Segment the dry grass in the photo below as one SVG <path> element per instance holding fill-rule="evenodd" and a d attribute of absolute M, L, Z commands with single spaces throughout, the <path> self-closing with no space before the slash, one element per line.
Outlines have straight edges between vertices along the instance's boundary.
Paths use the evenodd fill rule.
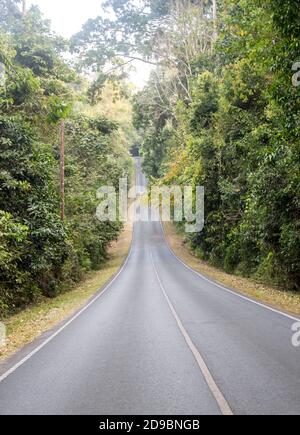
<path fill-rule="evenodd" d="M 84 280 L 72 290 L 53 299 L 45 299 L 37 305 L 30 307 L 23 311 L 7 319 L 5 323 L 7 328 L 7 339 L 6 346 L 0 350 L 0 361 L 2 361 L 10 356 L 27 344 L 31 343 L 42 334 L 70 316 L 83 306 L 86 302 L 115 275 L 127 257 L 130 248 L 132 237 L 132 222 L 129 222 L 126 226 L 118 241 L 112 244 L 109 252 L 110 258 L 100 271 L 95 272 L 88 274 Z"/>
<path fill-rule="evenodd" d="M 178 233 L 174 224 L 170 223 L 165 223 L 164 228 L 167 241 L 174 253 L 188 265 L 197 271 L 221 284 L 236 290 L 238 292 L 251 297 L 292 314 L 300 315 L 300 297 L 299 293 L 288 292 L 263 285 L 251 279 L 241 277 L 228 274 L 223 271 L 211 266 L 205 262 L 196 258 L 188 244 L 185 243 L 182 235 Z"/>

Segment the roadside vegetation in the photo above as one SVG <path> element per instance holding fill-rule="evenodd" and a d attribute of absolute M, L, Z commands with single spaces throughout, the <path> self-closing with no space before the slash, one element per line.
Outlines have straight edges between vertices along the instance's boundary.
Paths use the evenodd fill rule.
<path fill-rule="evenodd" d="M 283 1 L 226 0 L 218 2 L 218 20 L 213 22 L 209 2 L 185 2 L 185 8 L 181 7 L 182 2 L 175 2 L 168 13 L 172 27 L 163 31 L 161 37 L 169 50 L 161 65 L 154 71 L 146 89 L 136 97 L 135 110 L 136 127 L 143 130 L 142 152 L 145 157 L 144 167 L 148 175 L 163 184 L 205 186 L 205 229 L 200 233 L 186 236 L 198 257 L 229 273 L 254 278 L 262 282 L 295 291 L 300 291 L 300 195 L 299 188 L 300 148 L 300 87 L 292 86 L 293 64 L 300 59 L 300 4 L 292 0 Z M 192 24 L 196 18 L 199 22 L 198 33 Z"/>
<path fill-rule="evenodd" d="M 108 185 L 118 188 L 120 176 L 131 180 L 133 170 L 129 150 L 134 134 L 131 119 L 130 90 L 124 81 L 114 84 L 106 83 L 101 98 L 102 102 L 100 111 L 99 100 L 91 91 L 92 83 L 68 61 L 70 46 L 69 42 L 50 31 L 50 23 L 43 18 L 37 7 L 31 7 L 25 15 L 21 13 L 20 2 L 16 0 L 0 0 L 0 61 L 3 66 L 0 87 L 0 319 L 4 318 L 34 304 L 44 303 L 46 298 L 51 299 L 71 289 L 85 277 L 87 273 L 100 270 L 109 258 L 108 250 L 112 242 L 117 239 L 122 229 L 122 223 L 100 222 L 95 217 L 97 202 L 96 193 L 99 186 Z M 62 222 L 60 212 L 60 131 L 62 120 L 65 124 L 65 190 L 66 216 Z"/>
<path fill-rule="evenodd" d="M 265 303 L 272 307 L 294 315 L 300 315 L 300 295 L 298 291 L 283 290 L 263 283 L 256 279 L 247 278 L 240 275 L 228 273 L 221 269 L 213 266 L 208 262 L 200 258 L 192 247 L 189 240 L 186 237 L 183 231 L 170 222 L 164 223 L 164 230 L 167 243 L 176 256 L 182 260 L 187 265 L 196 271 L 215 282 L 230 289 L 236 290 L 236 292 L 255 299 L 260 302 Z"/>
<path fill-rule="evenodd" d="M 117 241 L 112 243 L 108 250 L 108 259 L 98 271 L 91 271 L 85 274 L 80 283 L 76 284 L 68 291 L 61 294 L 54 298 L 40 297 L 38 302 L 5 319 L 7 331 L 7 337 L 5 346 L 0 349 L 0 361 L 5 360 L 27 344 L 31 343 L 43 333 L 49 330 L 73 315 L 87 303 L 92 298 L 105 287 L 105 286 L 119 270 L 126 259 L 129 252 L 132 238 L 132 220 L 126 224 Z"/>
<path fill-rule="evenodd" d="M 289 291 L 291 300 L 300 289 L 300 84 L 293 69 L 300 60 L 300 10 L 298 0 L 152 0 L 108 0 L 103 3 L 109 14 L 88 21 L 80 32 L 67 41 L 53 33 L 37 7 L 32 7 L 22 14 L 20 0 L 0 0 L 0 62 L 6 73 L 1 72 L 0 98 L 0 319 L 18 313 L 26 308 L 64 294 L 91 272 L 101 270 L 109 258 L 108 249 L 123 229 L 120 222 L 99 222 L 95 217 L 97 188 L 104 185 L 118 186 L 119 178 L 132 177 L 131 148 L 143 156 L 144 171 L 153 183 L 184 186 L 205 186 L 205 228 L 201 233 L 185 234 L 188 244 L 200 259 L 228 274 L 245 277 Z M 130 65 L 138 60 L 148 64 L 152 71 L 146 87 L 134 95 L 127 79 Z M 65 220 L 60 217 L 59 139 L 62 122 L 65 126 Z"/>
<path fill-rule="evenodd" d="M 135 126 L 140 132 L 142 140 L 141 151 L 144 158 L 144 169 L 155 184 L 205 186 L 205 229 L 200 233 L 186 235 L 199 258 L 230 273 L 255 279 L 293 291 L 300 291 L 300 194 L 299 190 L 300 146 L 300 88 L 294 66 L 300 59 L 300 9 L 298 0 L 210 0 L 142 1 L 137 3 L 130 0 L 120 2 L 111 0 L 105 3 L 114 10 L 114 20 L 90 20 L 72 42 L 86 63 L 103 68 L 106 59 L 117 63 L 121 55 L 130 60 L 138 57 L 152 65 L 152 73 L 147 86 L 134 97 Z"/>

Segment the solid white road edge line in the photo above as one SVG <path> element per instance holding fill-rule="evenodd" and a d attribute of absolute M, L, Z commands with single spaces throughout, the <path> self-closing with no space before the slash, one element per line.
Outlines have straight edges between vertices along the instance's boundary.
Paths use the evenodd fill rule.
<path fill-rule="evenodd" d="M 130 251 L 123 265 L 119 271 L 112 280 L 108 283 L 106 287 L 104 287 L 103 291 L 93 299 L 82 309 L 75 315 L 66 323 L 52 335 L 36 348 L 25 357 L 7 371 L 2 375 L 0 377 L 0 383 L 12 374 L 20 367 L 41 350 L 63 331 L 80 316 L 92 305 L 104 295 L 124 270 L 127 265 L 130 258 L 132 254 L 133 249 L 134 235 L 134 224 L 133 227 L 132 241 Z"/>
<path fill-rule="evenodd" d="M 154 261 L 152 251 L 150 251 L 151 259 L 156 276 L 163 294 L 175 319 L 180 331 L 182 334 L 197 363 L 208 386 L 219 407 L 222 414 L 225 415 L 234 415 L 227 401 L 220 390 L 215 381 L 198 349 L 197 349 L 185 328 L 184 327 L 176 311 L 167 294 L 160 278 L 156 267 Z"/>
<path fill-rule="evenodd" d="M 266 309 L 290 319 L 297 322 L 300 322 L 300 319 L 276 309 L 245 296 L 227 288 L 211 280 L 195 270 L 178 257 L 170 246 L 166 238 L 165 232 L 163 226 L 161 219 L 160 221 L 161 227 L 166 244 L 169 250 L 176 260 L 180 262 L 183 266 L 195 274 L 202 279 L 229 293 L 247 301 Z"/>

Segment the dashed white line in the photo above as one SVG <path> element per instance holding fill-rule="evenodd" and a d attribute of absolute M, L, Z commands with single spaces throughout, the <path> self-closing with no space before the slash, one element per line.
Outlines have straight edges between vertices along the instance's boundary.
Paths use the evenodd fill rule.
<path fill-rule="evenodd" d="M 156 266 L 154 262 L 152 251 L 150 253 L 151 259 L 156 276 L 163 294 L 166 300 L 180 330 L 199 367 L 205 380 L 223 415 L 233 415 L 233 412 L 224 396 L 217 385 L 211 373 L 199 351 L 194 344 L 191 338 L 186 330 L 183 325 L 177 313 L 166 292 L 158 273 Z"/>

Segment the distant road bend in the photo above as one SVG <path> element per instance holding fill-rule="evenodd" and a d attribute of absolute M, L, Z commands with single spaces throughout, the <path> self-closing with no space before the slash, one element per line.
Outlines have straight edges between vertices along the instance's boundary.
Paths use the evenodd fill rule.
<path fill-rule="evenodd" d="M 0 414 L 47 414 L 140 415 L 273 414 L 300 414 L 300 350 L 291 345 L 291 326 L 297 319 L 264 306 L 217 285 L 189 269 L 172 254 L 165 242 L 160 222 L 136 222 L 131 252 L 122 270 L 107 288 L 81 311 L 61 328 L 45 335 L 24 351 L 20 352 L 0 373 Z M 140 170 L 140 162 L 137 158 L 138 182 L 145 185 L 146 181 Z"/>

